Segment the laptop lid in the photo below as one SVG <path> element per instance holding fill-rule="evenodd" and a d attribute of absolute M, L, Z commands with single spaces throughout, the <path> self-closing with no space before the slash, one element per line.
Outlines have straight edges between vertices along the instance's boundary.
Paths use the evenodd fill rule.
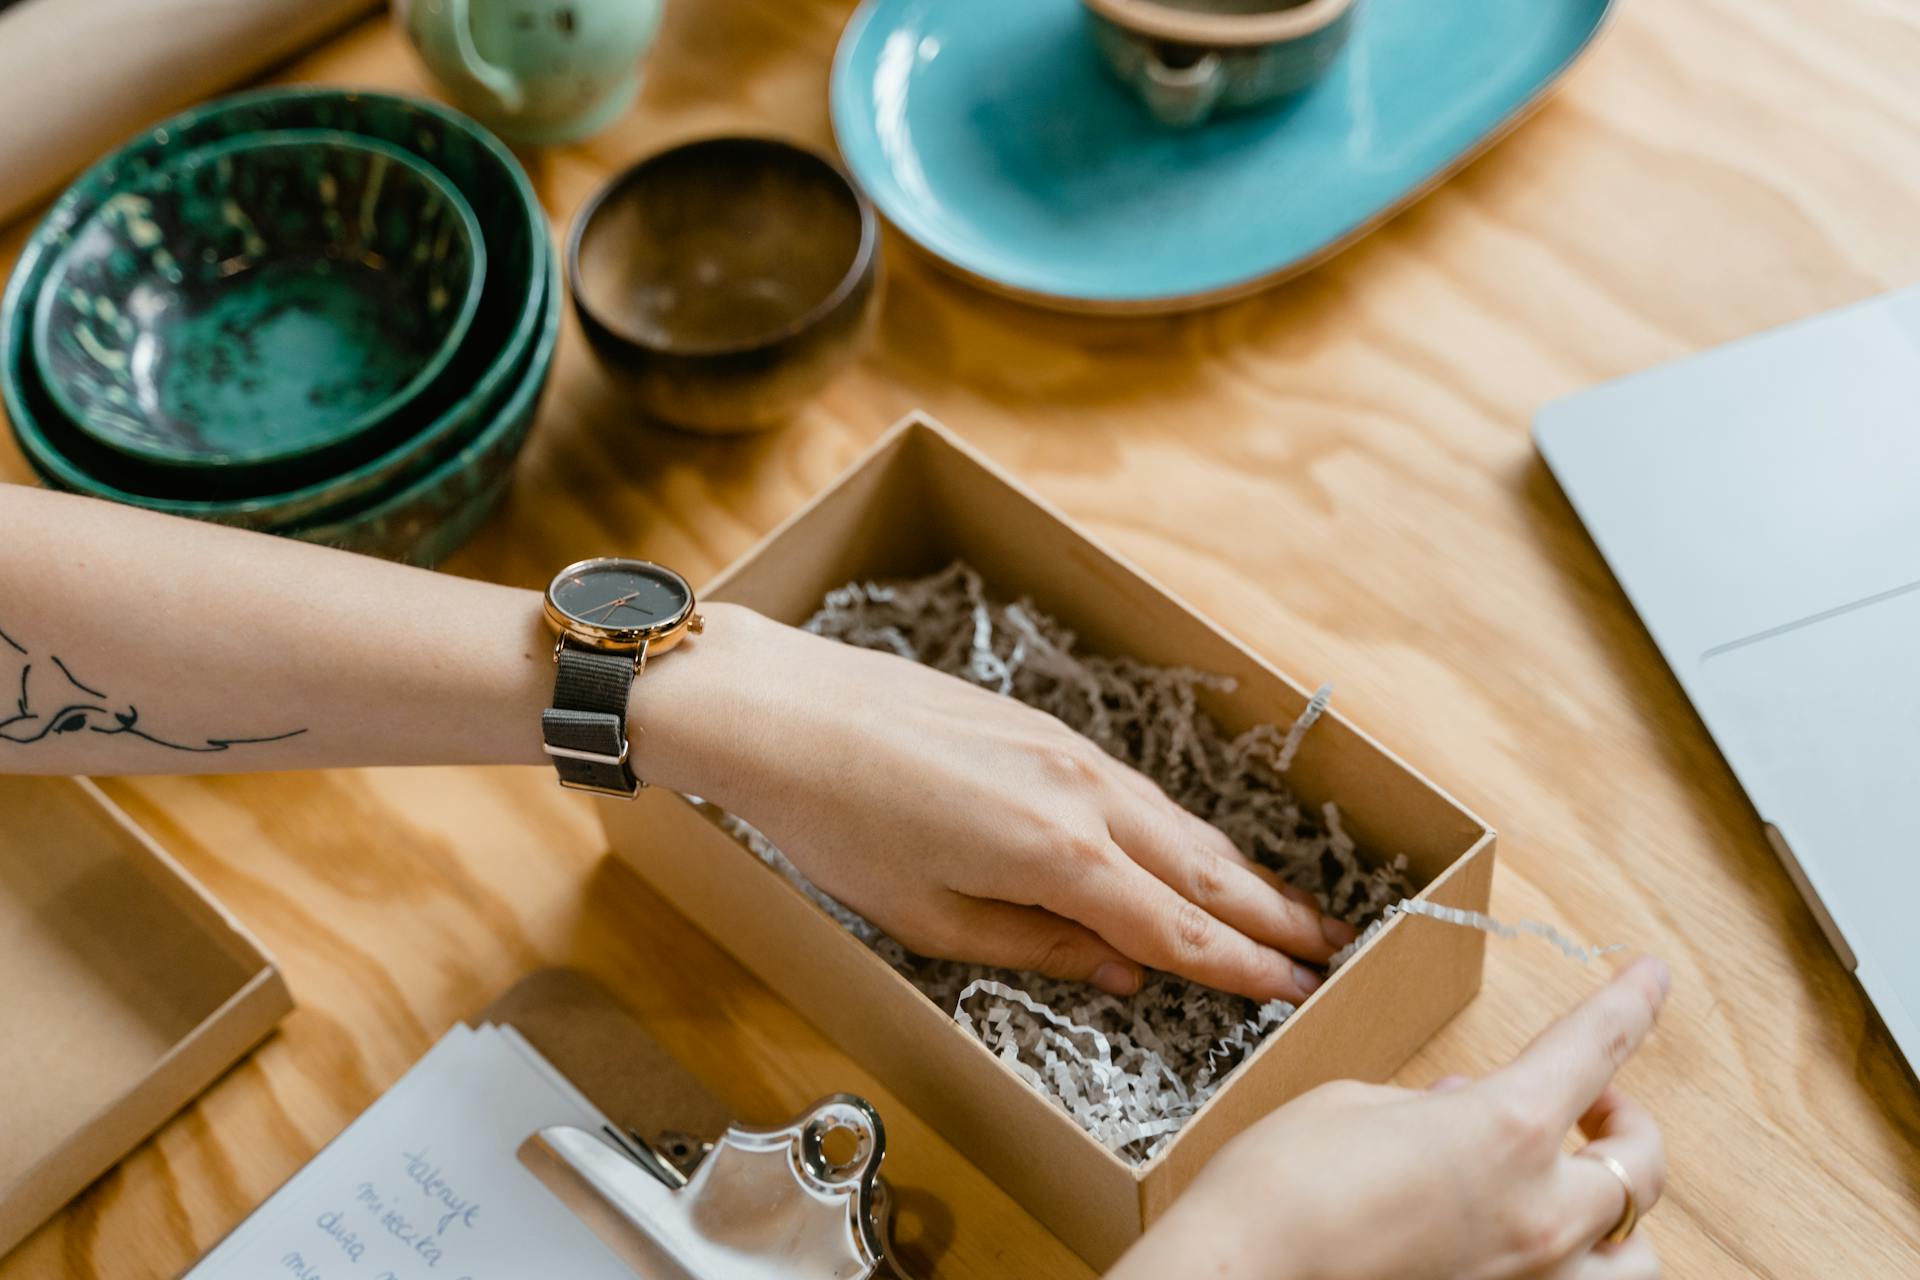
<path fill-rule="evenodd" d="M 1920 1065 L 1920 289 L 1915 287 L 1554 401 L 1535 420 L 1537 446 L 1737 775 L 1841 957 L 1856 973 L 1909 1061 Z"/>

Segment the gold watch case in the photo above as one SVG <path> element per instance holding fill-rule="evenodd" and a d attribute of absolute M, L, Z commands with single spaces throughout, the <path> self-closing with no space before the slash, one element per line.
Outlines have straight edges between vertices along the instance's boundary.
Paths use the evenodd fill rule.
<path fill-rule="evenodd" d="M 683 576 L 659 563 L 628 557 L 594 557 L 565 566 L 551 581 L 544 596 L 544 612 L 548 625 L 556 634 L 554 657 L 556 662 L 569 639 L 580 647 L 600 652 L 632 655 L 637 672 L 643 670 L 647 658 L 675 647 L 689 634 L 701 634 L 705 622 L 696 609 L 696 595 Z M 683 590 L 686 603 L 669 618 L 647 626 L 635 628 L 606 627 L 572 615 L 557 603 L 556 590 L 567 580 L 587 572 L 613 570 L 667 578 Z"/>

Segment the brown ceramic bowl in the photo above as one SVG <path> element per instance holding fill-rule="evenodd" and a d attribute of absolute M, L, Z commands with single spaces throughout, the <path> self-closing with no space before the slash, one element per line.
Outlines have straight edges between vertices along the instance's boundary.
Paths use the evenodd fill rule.
<path fill-rule="evenodd" d="M 805 148 L 767 138 L 719 137 L 680 145 L 645 159 L 612 180 L 581 210 L 570 233 L 567 267 L 574 304 L 590 343 L 609 373 L 629 388 L 647 413 L 678 426 L 713 432 L 749 431 L 781 421 L 818 392 L 857 351 L 879 295 L 879 228 L 875 211 L 837 164 Z"/>

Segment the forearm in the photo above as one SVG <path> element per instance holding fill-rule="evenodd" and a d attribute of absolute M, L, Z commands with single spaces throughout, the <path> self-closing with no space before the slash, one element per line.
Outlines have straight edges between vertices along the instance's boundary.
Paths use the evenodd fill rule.
<path fill-rule="evenodd" d="M 1164 967 L 1258 1000 L 1302 1001 L 1321 981 L 1313 969 L 1354 934 L 1283 892 L 1230 841 L 1053 717 L 894 655 L 838 644 L 734 606 L 701 604 L 705 629 L 654 657 L 632 685 L 627 709 L 630 766 L 646 782 L 704 797 L 756 824 L 818 885 L 916 951 L 1085 980 L 1122 995 L 1139 990 L 1144 966 Z M 542 714 L 554 694 L 553 647 L 538 594 L 81 499 L 0 486 L 0 771 L 92 774 L 226 772 L 401 764 L 542 763 Z M 1198 941 L 1189 923 L 1197 910 L 1212 913 Z"/>
<path fill-rule="evenodd" d="M 552 688 L 551 638 L 542 621 L 539 593 L 439 574 L 274 538 L 164 517 L 86 499 L 0 484 L 0 771 L 91 774 L 227 772 L 361 765 L 540 762 L 539 720 Z M 701 644 L 636 684 L 635 705 L 659 683 L 661 703 L 699 696 L 686 675 Z M 672 734 L 636 735 L 636 759 L 659 766 Z M 681 785 L 697 785 L 702 777 L 668 767 Z"/>
<path fill-rule="evenodd" d="M 1276 1185 L 1260 1191 L 1257 1204 L 1246 1204 L 1247 1196 L 1231 1201 L 1216 1189 L 1204 1186 L 1183 1196 L 1105 1275 L 1105 1280 L 1152 1280 L 1172 1276 L 1232 1277 L 1236 1280 L 1318 1280 L 1331 1276 L 1364 1276 L 1364 1272 L 1343 1269 L 1327 1257 L 1324 1240 L 1340 1238 L 1327 1224 L 1304 1221 L 1289 1212 L 1285 1186 Z M 1382 1276 L 1399 1274 L 1391 1270 L 1377 1273 Z"/>

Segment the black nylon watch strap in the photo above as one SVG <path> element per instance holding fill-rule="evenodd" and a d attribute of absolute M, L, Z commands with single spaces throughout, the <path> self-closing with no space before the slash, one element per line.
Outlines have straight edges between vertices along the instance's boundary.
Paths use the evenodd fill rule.
<path fill-rule="evenodd" d="M 557 652 L 553 705 L 542 714 L 543 738 L 564 786 L 632 797 L 644 784 L 635 775 L 628 760 L 627 707 L 635 672 L 633 658 L 578 649 L 564 643 Z"/>

